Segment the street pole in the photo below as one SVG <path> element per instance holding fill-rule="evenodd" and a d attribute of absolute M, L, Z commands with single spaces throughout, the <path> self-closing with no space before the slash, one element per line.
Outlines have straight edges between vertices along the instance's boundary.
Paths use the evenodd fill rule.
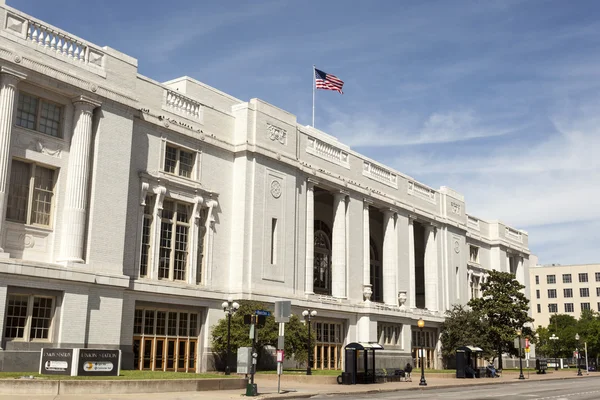
<path fill-rule="evenodd" d="M 308 309 L 303 311 L 302 314 L 306 321 L 308 325 L 308 329 L 307 350 L 307 366 L 306 375 L 312 375 L 311 366 L 311 355 L 312 351 L 311 344 L 311 318 L 317 316 L 317 311 Z"/>
<path fill-rule="evenodd" d="M 427 386 L 427 383 L 425 379 L 424 372 L 423 352 L 424 348 L 423 337 L 422 332 L 423 334 L 423 328 L 425 324 L 424 320 L 423 319 L 419 319 L 417 323 L 417 325 L 420 331 L 420 349 L 421 355 L 420 353 L 421 373 L 421 378 L 419 384 L 419 386 Z"/>
<path fill-rule="evenodd" d="M 551 337 L 549 338 L 553 343 L 555 359 L 555 371 L 558 371 L 558 364 L 557 357 L 558 349 L 557 342 L 559 339 L 560 338 L 553 333 Z"/>
<path fill-rule="evenodd" d="M 580 349 L 579 351 L 580 345 L 580 337 L 577 332 L 577 334 L 575 336 L 578 346 L 577 351 L 577 365 L 578 369 L 577 376 L 582 376 L 580 365 Z"/>
<path fill-rule="evenodd" d="M 520 374 L 518 378 L 520 380 L 524 380 L 525 378 L 523 374 L 522 361 L 521 348 L 522 350 L 521 341 L 521 336 L 522 332 L 519 328 L 519 330 L 517 330 L 517 334 L 519 343 L 519 360 Z"/>
<path fill-rule="evenodd" d="M 230 375 L 230 359 L 231 361 L 230 352 L 230 341 L 231 321 L 231 313 L 228 313 L 228 318 L 227 339 L 227 357 L 226 364 L 225 375 Z"/>
<path fill-rule="evenodd" d="M 234 313 L 239 309 L 239 305 L 236 301 L 235 303 L 231 297 L 226 300 L 221 305 L 223 309 L 227 314 L 228 323 L 227 326 L 227 351 L 226 360 L 225 375 L 230 375 L 230 360 L 231 346 L 230 342 L 231 324 L 231 318 Z"/>

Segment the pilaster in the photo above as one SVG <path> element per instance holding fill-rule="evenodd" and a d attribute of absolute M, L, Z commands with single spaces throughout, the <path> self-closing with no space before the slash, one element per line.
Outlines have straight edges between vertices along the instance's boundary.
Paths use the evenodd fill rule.
<path fill-rule="evenodd" d="M 61 241 L 61 250 L 59 262 L 66 262 L 83 263 L 83 246 L 85 239 L 87 215 L 88 189 L 90 170 L 90 161 L 93 111 L 102 104 L 92 99 L 81 95 L 72 99 L 74 106 L 74 128 L 70 145 L 64 208 L 63 213 L 63 225 Z"/>
<path fill-rule="evenodd" d="M 338 298 L 346 298 L 346 210 L 346 199 L 347 193 L 343 192 L 339 192 L 334 194 L 334 217 L 332 239 L 332 296 Z"/>
<path fill-rule="evenodd" d="M 372 294 L 372 284 L 370 281 L 370 227 L 369 208 L 372 203 L 369 199 L 364 199 L 363 202 L 363 295 L 366 302 L 370 301 Z"/>
<path fill-rule="evenodd" d="M 307 181 L 306 186 L 306 246 L 305 269 L 305 294 L 314 294 L 314 214 L 314 183 L 310 181 Z"/>
<path fill-rule="evenodd" d="M 8 258 L 8 254 L 4 252 L 2 247 L 4 242 L 4 228 L 7 202 L 9 173 L 11 133 L 14 117 L 14 105 L 16 97 L 18 83 L 22 80 L 26 78 L 26 74 L 4 67 L 0 67 L 0 258 Z"/>
<path fill-rule="evenodd" d="M 432 225 L 428 225 L 426 228 L 426 239 L 427 237 L 425 260 L 425 275 L 424 279 L 425 287 L 425 296 L 426 308 L 431 311 L 438 311 L 439 307 L 438 300 L 438 279 L 439 281 L 437 262 L 438 260 L 437 253 L 436 227 Z"/>
<path fill-rule="evenodd" d="M 409 308 L 413 309 L 416 308 L 416 289 L 415 266 L 415 252 L 414 229 L 414 217 L 409 215 L 408 222 L 408 239 L 409 269 Z"/>
<path fill-rule="evenodd" d="M 0 350 L 3 350 L 4 331 L 5 323 L 5 315 L 6 307 L 3 305 L 6 305 L 7 290 L 7 286 L 4 284 L 0 284 L 0 305 L 2 305 L 0 308 Z"/>
<path fill-rule="evenodd" d="M 396 284 L 396 274 L 397 272 L 395 259 L 397 243 L 395 232 L 395 212 L 389 209 L 383 211 L 384 217 L 384 227 L 383 250 L 382 280 L 383 282 L 383 300 L 386 305 L 398 306 Z"/>

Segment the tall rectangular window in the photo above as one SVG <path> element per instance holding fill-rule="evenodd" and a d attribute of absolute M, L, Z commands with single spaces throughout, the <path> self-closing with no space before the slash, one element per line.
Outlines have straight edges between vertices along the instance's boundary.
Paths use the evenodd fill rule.
<path fill-rule="evenodd" d="M 471 245 L 469 246 L 470 252 L 470 262 L 479 264 L 479 248 L 476 246 Z"/>
<path fill-rule="evenodd" d="M 159 267 L 159 272 L 158 277 L 161 279 L 167 279 L 185 281 L 187 277 L 187 267 L 189 246 L 188 241 L 191 224 L 191 206 L 188 204 L 177 202 L 170 200 L 165 200 L 163 205 L 160 234 Z"/>
<path fill-rule="evenodd" d="M 276 218 L 272 218 L 271 229 L 271 248 L 270 246 L 271 251 L 270 252 L 271 264 L 274 265 L 277 263 L 277 238 L 278 240 L 277 233 L 277 220 Z"/>
<path fill-rule="evenodd" d="M 7 296 L 6 321 L 4 336 L 6 339 L 26 341 L 34 341 L 39 340 L 46 341 L 51 338 L 50 332 L 54 313 L 54 297 L 22 294 L 10 294 Z"/>
<path fill-rule="evenodd" d="M 55 137 L 61 137 L 61 124 L 63 109 L 61 105 L 37 97 L 26 93 L 20 92 L 17 106 L 16 125 L 43 133 Z"/>
<path fill-rule="evenodd" d="M 148 275 L 148 271 L 150 250 L 150 246 L 151 230 L 153 219 L 153 197 L 146 194 L 145 201 L 143 219 L 142 225 L 141 242 L 140 269 L 140 276 L 144 277 Z"/>
<path fill-rule="evenodd" d="M 547 275 L 547 284 L 555 284 L 556 282 L 556 276 L 554 275 Z"/>
<path fill-rule="evenodd" d="M 535 281 L 536 285 L 539 285 L 540 283 L 539 275 L 536 275 L 535 277 Z"/>
<path fill-rule="evenodd" d="M 589 297 L 589 288 L 580 288 L 580 297 Z"/>
<path fill-rule="evenodd" d="M 191 179 L 195 161 L 195 157 L 193 152 L 169 145 L 167 145 L 165 151 L 165 156 L 164 171 L 170 173 Z"/>
<path fill-rule="evenodd" d="M 595 275 L 595 280 L 596 282 L 600 282 L 600 272 L 596 272 Z"/>
<path fill-rule="evenodd" d="M 588 281 L 588 274 L 586 273 L 580 273 L 578 274 L 579 282 L 582 283 L 587 283 Z"/>
<path fill-rule="evenodd" d="M 548 289 L 548 298 L 555 298 L 557 297 L 557 293 L 556 289 Z"/>
<path fill-rule="evenodd" d="M 581 305 L 581 311 L 591 310 L 590 309 L 590 303 L 588 302 L 582 302 Z"/>
<path fill-rule="evenodd" d="M 541 313 L 541 304 L 537 304 L 537 312 L 540 313 Z"/>
<path fill-rule="evenodd" d="M 563 294 L 565 298 L 571 298 L 573 297 L 573 293 L 572 288 L 567 288 L 563 289 Z"/>
<path fill-rule="evenodd" d="M 599 297 L 600 297 L 600 287 L 597 287 L 596 290 L 596 296 Z"/>
<path fill-rule="evenodd" d="M 572 279 L 571 274 L 563 274 L 562 277 L 563 283 L 572 283 Z"/>
<path fill-rule="evenodd" d="M 539 299 L 540 299 L 540 290 L 538 290 L 540 289 L 536 290 L 536 298 Z"/>
<path fill-rule="evenodd" d="M 548 303 L 549 312 L 552 313 L 557 313 L 558 311 L 558 307 L 556 303 L 550 303 L 549 305 Z"/>
<path fill-rule="evenodd" d="M 51 226 L 51 214 L 54 195 L 55 171 L 33 163 L 27 163 L 22 161 L 12 160 L 11 173 L 7 206 L 6 219 L 12 221 L 24 223 L 30 225 Z"/>
<path fill-rule="evenodd" d="M 574 304 L 572 303 L 565 303 L 564 306 L 564 312 L 571 313 L 575 312 L 574 311 Z"/>

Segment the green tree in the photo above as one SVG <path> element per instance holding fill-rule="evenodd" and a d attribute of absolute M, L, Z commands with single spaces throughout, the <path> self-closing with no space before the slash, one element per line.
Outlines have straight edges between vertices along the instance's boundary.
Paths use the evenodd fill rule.
<path fill-rule="evenodd" d="M 516 331 L 521 329 L 523 337 L 532 336 L 531 328 L 524 328 L 524 323 L 534 321 L 527 315 L 529 308 L 529 301 L 523 292 L 525 287 L 516 280 L 514 274 L 491 270 L 489 277 L 481 286 L 483 297 L 470 300 L 468 304 L 476 313 L 481 314 L 483 320 L 486 324 L 487 335 L 490 345 L 494 348 L 499 359 L 499 368 L 502 369 L 502 360 L 501 355 L 504 353 L 517 354 L 518 350 L 514 350 L 514 340 L 517 336 Z"/>
<path fill-rule="evenodd" d="M 235 359 L 238 347 L 249 347 L 253 344 L 249 336 L 251 326 L 244 324 L 244 315 L 254 315 L 256 310 L 267 310 L 272 311 L 273 306 L 265 303 L 254 301 L 239 301 L 240 307 L 231 319 L 231 336 L 230 340 L 232 359 Z M 307 345 L 308 332 L 307 327 L 297 316 L 292 315 L 289 322 L 285 324 L 285 356 L 288 360 L 292 357 L 299 362 L 304 362 L 307 358 Z M 260 359 L 266 346 L 277 347 L 279 328 L 272 315 L 266 318 L 265 324 L 257 329 L 256 349 Z M 225 360 L 227 351 L 227 316 L 213 326 L 211 333 L 211 340 L 212 350 L 218 355 L 221 360 Z M 313 337 L 314 344 L 314 333 L 311 332 Z"/>
<path fill-rule="evenodd" d="M 453 305 L 452 309 L 447 311 L 445 320 L 441 327 L 442 356 L 447 368 L 449 363 L 452 364 L 451 360 L 455 357 L 457 347 L 469 345 L 480 347 L 484 350 L 483 356 L 487 359 L 494 359 L 494 351 L 486 337 L 487 331 L 485 322 L 480 314 L 463 305 Z"/>

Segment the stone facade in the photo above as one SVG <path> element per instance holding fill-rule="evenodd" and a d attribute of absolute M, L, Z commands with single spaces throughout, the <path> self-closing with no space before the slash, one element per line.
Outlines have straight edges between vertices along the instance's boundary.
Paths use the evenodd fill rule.
<path fill-rule="evenodd" d="M 342 368 L 343 344 L 358 341 L 381 342 L 386 349 L 377 355 L 381 366 L 403 366 L 423 343 L 429 367 L 438 365 L 439 326 L 451 305 L 479 295 L 479 287 L 490 269 L 512 271 L 527 285 L 529 258 L 527 234 L 496 221 L 487 221 L 467 215 L 464 196 L 447 187 L 436 190 L 358 153 L 325 132 L 298 124 L 296 116 L 258 99 L 242 101 L 186 76 L 162 84 L 137 73 L 137 60 L 108 47 L 97 46 L 10 7 L 0 0 L 0 331 L 0 370 L 36 370 L 41 347 L 98 347 L 123 349 L 123 367 L 204 372 L 215 368 L 210 346 L 210 328 L 225 315 L 220 305 L 227 297 L 265 301 L 291 300 L 294 314 L 309 308 L 319 312 L 311 321 L 317 334 L 314 368 Z M 416 321 L 423 317 L 425 330 L 418 336 Z"/>

